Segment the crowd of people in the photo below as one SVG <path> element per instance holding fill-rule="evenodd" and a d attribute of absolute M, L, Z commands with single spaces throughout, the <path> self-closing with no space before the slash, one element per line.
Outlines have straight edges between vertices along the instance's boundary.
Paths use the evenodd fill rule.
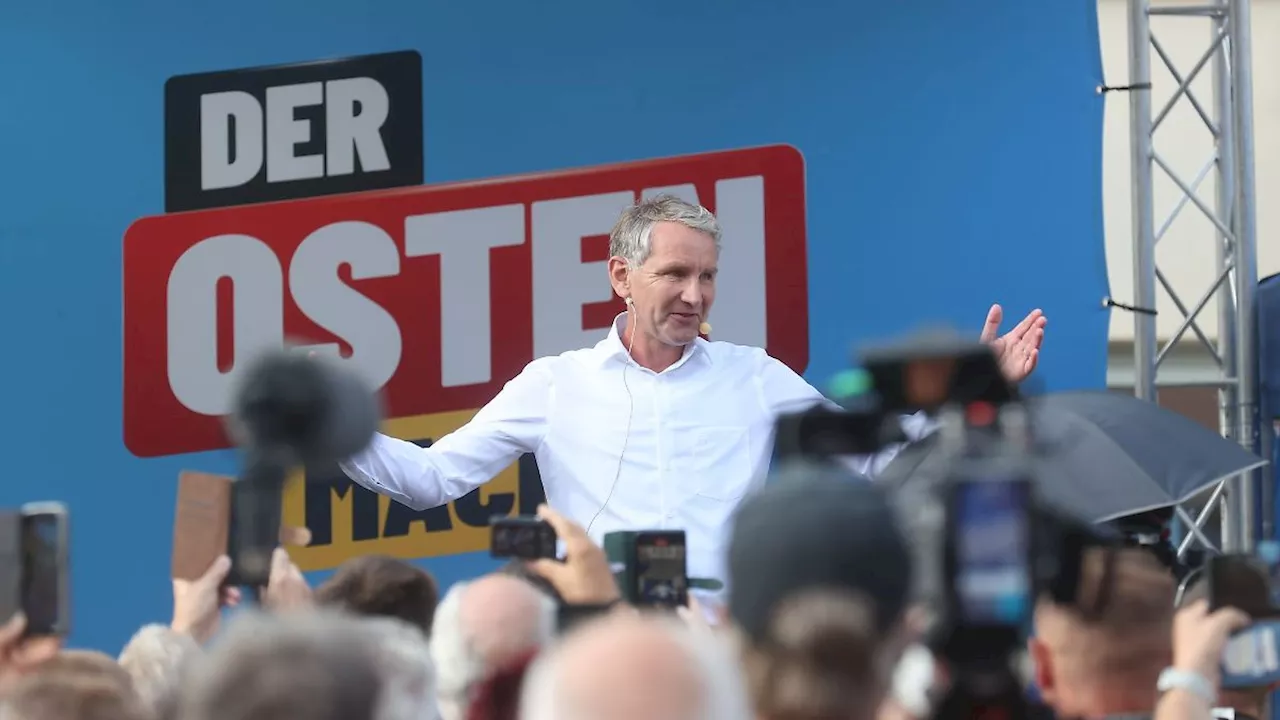
<path fill-rule="evenodd" d="M 414 564 L 380 555 L 352 559 L 320 586 L 311 589 L 282 546 L 275 554 L 270 580 L 253 605 L 223 583 L 231 562 L 221 557 L 199 580 L 173 582 L 174 611 L 170 623 L 143 626 L 116 658 L 97 652 L 62 648 L 57 638 L 24 637 L 21 616 L 0 629 L 0 718 L 7 720 L 503 720 L 516 717 L 532 720 L 927 720 L 954 673 L 923 641 L 932 617 L 911 594 L 915 552 L 884 487 L 828 473 L 765 488 L 744 502 L 729 535 L 729 597 L 721 616 L 709 620 L 693 601 L 674 612 L 631 607 L 623 602 L 609 561 L 580 525 L 545 507 L 539 511 L 565 545 L 563 561 L 514 561 L 497 572 L 454 585 L 440 598 L 434 578 Z M 1101 546 L 1086 553 L 1077 599 L 1065 604 L 1042 599 L 1035 609 L 1029 676 L 1046 708 L 1063 718 L 1152 717 L 1161 720 L 1205 719 L 1220 704 L 1242 717 L 1260 718 L 1266 688 L 1217 696 L 1218 667 L 1228 635 L 1248 620 L 1232 608 L 1209 614 L 1202 590 L 1189 589 L 1176 609 L 1173 573 L 1145 549 Z M 290 531 L 286 543 L 306 543 L 305 531 Z"/>

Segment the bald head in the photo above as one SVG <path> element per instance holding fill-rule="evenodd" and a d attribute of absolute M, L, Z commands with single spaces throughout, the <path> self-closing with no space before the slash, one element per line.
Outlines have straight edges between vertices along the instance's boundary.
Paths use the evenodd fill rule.
<path fill-rule="evenodd" d="M 745 690 L 729 653 L 714 637 L 693 634 L 688 628 L 672 620 L 621 613 L 587 625 L 571 635 L 558 648 L 537 661 L 525 685 L 522 720 L 584 720 L 607 717 L 616 720 L 644 720 L 657 717 L 673 720 L 742 720 L 748 717 Z"/>
<path fill-rule="evenodd" d="M 451 587 L 437 609 L 430 642 L 431 655 L 438 672 L 438 689 L 441 714 L 445 720 L 459 720 L 464 717 L 473 692 L 478 685 L 504 666 L 549 643 L 555 632 L 556 608 L 553 600 L 524 580 L 506 575 L 488 575 L 468 583 L 458 583 Z"/>
<path fill-rule="evenodd" d="M 487 666 L 495 667 L 511 660 L 539 643 L 544 631 L 542 610 L 546 607 L 546 598 L 527 582 L 504 575 L 491 575 L 480 578 L 464 587 L 459 598 L 458 623 L 473 639 L 476 649 Z"/>

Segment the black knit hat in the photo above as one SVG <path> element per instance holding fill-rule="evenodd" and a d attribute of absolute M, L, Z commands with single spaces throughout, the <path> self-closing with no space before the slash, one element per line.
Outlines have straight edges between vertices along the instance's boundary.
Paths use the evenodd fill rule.
<path fill-rule="evenodd" d="M 763 639 L 779 605 L 799 591 L 824 588 L 854 590 L 874 602 L 878 628 L 885 633 L 900 619 L 908 604 L 912 582 L 912 555 L 886 492 L 866 479 L 829 466 L 805 466 L 776 474 L 768 487 L 744 501 L 734 520 L 728 556 L 730 615 L 742 630 L 753 638 Z"/>

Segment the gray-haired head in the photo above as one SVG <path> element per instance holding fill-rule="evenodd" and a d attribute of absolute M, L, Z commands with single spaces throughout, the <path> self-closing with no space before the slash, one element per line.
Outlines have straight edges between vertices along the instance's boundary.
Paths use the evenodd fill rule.
<path fill-rule="evenodd" d="M 238 616 L 210 651 L 193 664 L 181 688 L 177 714 L 185 720 L 341 720 L 377 718 L 382 685 L 379 669 L 382 660 L 376 642 L 357 620 L 336 613 L 306 612 L 277 616 L 255 613 Z"/>
<path fill-rule="evenodd" d="M 358 620 L 373 642 L 377 668 L 382 682 L 380 698 L 376 720 L 423 720 L 437 716 L 436 670 L 430 654 L 427 639 L 415 624 L 393 617 L 365 616 Z"/>
<path fill-rule="evenodd" d="M 168 626 L 153 624 L 144 626 L 133 636 L 118 658 L 118 664 L 128 672 L 140 697 L 151 708 L 159 714 L 176 702 L 183 676 L 192 660 L 199 657 L 202 648 L 189 634 L 174 631 Z"/>
<path fill-rule="evenodd" d="M 631 206 L 624 210 L 611 232 L 609 251 L 611 256 L 624 258 L 631 267 L 641 266 L 650 255 L 652 229 L 658 222 L 673 222 L 707 234 L 713 238 L 718 253 L 721 246 L 722 231 L 716 217 L 704 207 L 687 202 L 673 195 L 663 194 Z"/>

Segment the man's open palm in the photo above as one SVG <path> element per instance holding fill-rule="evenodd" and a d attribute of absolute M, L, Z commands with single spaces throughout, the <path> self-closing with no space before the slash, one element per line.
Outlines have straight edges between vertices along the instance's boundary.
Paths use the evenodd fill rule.
<path fill-rule="evenodd" d="M 1037 365 L 1039 351 L 1044 339 L 1044 331 L 1047 321 L 1042 311 L 1038 309 L 1032 311 L 1010 331 L 1003 335 L 998 335 L 1004 312 L 999 304 L 991 306 L 980 339 L 991 347 L 1005 378 L 1014 383 L 1020 382 L 1030 375 Z"/>

